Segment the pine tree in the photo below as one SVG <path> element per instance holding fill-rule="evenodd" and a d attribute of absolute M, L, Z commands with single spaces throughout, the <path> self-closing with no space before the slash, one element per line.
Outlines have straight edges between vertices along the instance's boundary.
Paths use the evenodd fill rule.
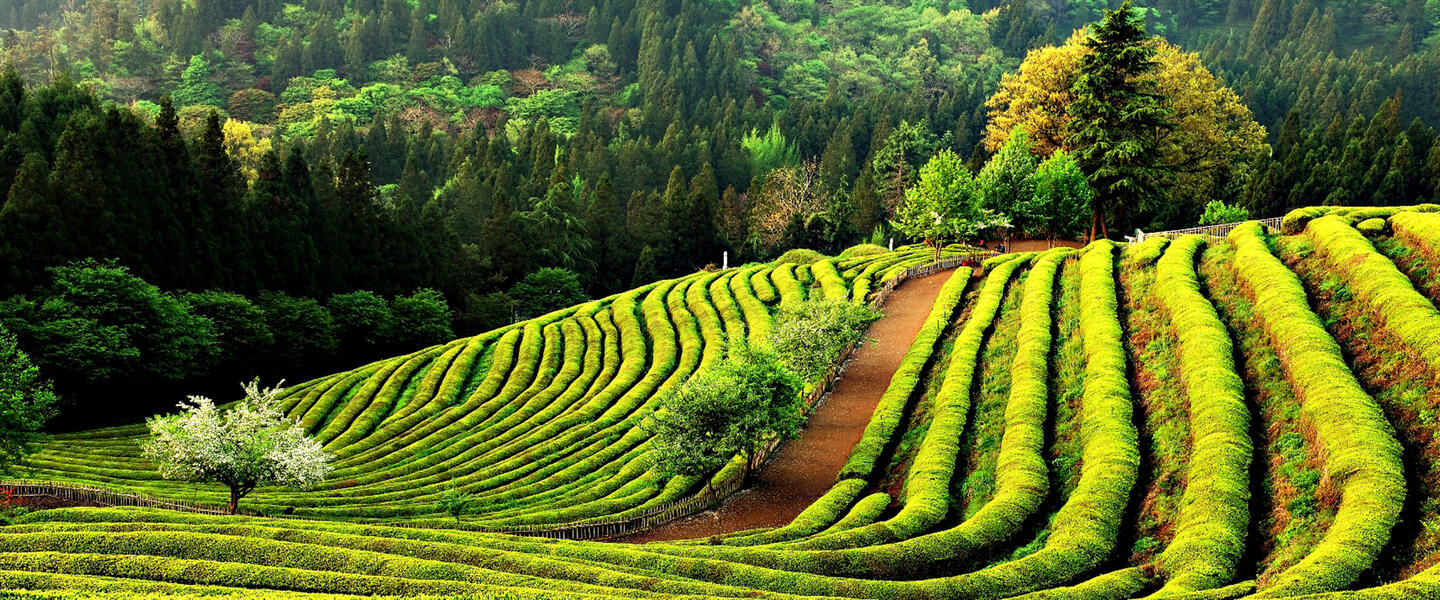
<path fill-rule="evenodd" d="M 661 278 L 657 265 L 656 252 L 654 248 L 648 245 L 641 250 L 631 280 L 631 287 L 638 287 L 656 281 Z"/>
<path fill-rule="evenodd" d="M 301 75 L 303 67 L 303 53 L 302 44 L 297 40 L 298 34 L 292 32 L 280 42 L 277 47 L 274 61 L 271 68 L 272 85 L 274 89 L 283 89 L 291 78 Z"/>
<path fill-rule="evenodd" d="M 0 131 L 17 131 L 22 123 L 27 95 L 24 82 L 13 64 L 7 64 L 0 76 Z"/>
<path fill-rule="evenodd" d="M 628 237 L 625 231 L 624 215 L 608 173 L 602 173 L 592 190 L 585 217 L 587 234 L 595 264 L 593 276 L 589 278 L 589 286 L 596 295 L 617 291 L 626 280 L 623 276 L 630 271 L 629 266 L 633 255 L 628 244 Z"/>
<path fill-rule="evenodd" d="M 339 68 L 345 65 L 345 53 L 340 44 L 333 20 L 328 18 L 323 18 L 318 20 L 308 36 L 308 42 L 302 53 L 302 70 L 307 74 L 323 69 L 332 69 Z"/>
<path fill-rule="evenodd" d="M 1145 32 L 1143 22 L 1134 12 L 1130 0 L 1126 0 L 1118 10 L 1110 11 L 1085 40 L 1086 55 L 1082 57 L 1077 78 L 1071 90 L 1074 99 L 1067 109 L 1070 117 L 1065 133 L 1080 165 L 1097 193 L 1092 208 L 1091 238 L 1108 236 L 1108 218 L 1111 211 L 1121 214 L 1149 206 L 1163 194 L 1163 184 L 1173 173 L 1163 165 L 1154 132 L 1169 125 L 1166 120 L 1169 114 L 1154 91 L 1149 75 L 1156 69 L 1155 50 Z"/>
<path fill-rule="evenodd" d="M 1246 48 L 1246 56 L 1253 59 L 1260 54 L 1269 51 L 1285 34 L 1284 16 L 1282 12 L 1284 8 L 1284 2 L 1277 0 L 1264 0 L 1256 14 Z"/>
<path fill-rule="evenodd" d="M 425 28 L 425 21 L 421 11 L 414 11 L 410 26 L 406 56 L 412 65 L 429 62 L 428 34 Z"/>

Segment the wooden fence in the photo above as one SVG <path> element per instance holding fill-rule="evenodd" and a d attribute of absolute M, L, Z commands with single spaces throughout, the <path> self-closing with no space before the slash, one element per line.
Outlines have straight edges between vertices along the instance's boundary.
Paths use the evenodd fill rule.
<path fill-rule="evenodd" d="M 164 500 L 145 495 L 97 486 L 56 482 L 0 482 L 0 493 L 7 493 L 15 497 L 52 497 L 73 502 L 111 507 L 135 507 L 158 508 L 197 513 L 221 515 L 228 514 L 228 507 L 180 501 Z"/>
<path fill-rule="evenodd" d="M 708 509 L 744 486 L 746 472 L 741 472 L 712 483 L 695 495 L 648 509 L 635 516 L 576 523 L 514 526 L 479 529 L 486 532 L 572 540 L 596 540 L 630 535 L 660 526 Z M 22 497 L 51 496 L 67 500 L 107 506 L 130 506 L 168 509 L 205 514 L 227 514 L 226 508 L 221 506 L 163 500 L 143 495 L 95 486 L 50 482 L 0 482 L 0 491 L 8 489 L 13 495 Z M 968 264 L 977 264 L 998 254 L 989 251 L 968 253 L 909 268 L 888 281 L 871 295 L 870 305 L 880 308 L 895 288 L 911 278 L 920 277 Z M 807 411 L 812 410 L 821 402 L 839 378 L 854 349 L 853 344 L 844 350 L 838 360 L 806 398 Z M 779 449 L 782 441 L 775 439 L 765 446 L 750 465 L 749 472 L 759 468 Z"/>
<path fill-rule="evenodd" d="M 1212 241 L 1225 238 L 1230 232 L 1244 222 L 1230 223 L 1157 232 L 1149 232 L 1139 231 L 1135 238 L 1135 242 L 1142 242 L 1149 238 L 1161 237 L 1173 240 L 1184 235 L 1201 235 Z M 1259 220 L 1262 224 L 1274 229 L 1279 229 L 1284 217 L 1275 217 Z"/>

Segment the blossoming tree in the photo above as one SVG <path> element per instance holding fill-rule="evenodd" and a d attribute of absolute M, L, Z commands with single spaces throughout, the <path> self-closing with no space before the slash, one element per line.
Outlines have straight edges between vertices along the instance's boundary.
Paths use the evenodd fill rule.
<path fill-rule="evenodd" d="M 260 485 L 281 485 L 307 488 L 323 480 L 332 469 L 320 444 L 284 415 L 279 406 L 280 387 L 261 389 L 257 380 L 243 386 L 246 398 L 227 410 L 218 409 L 209 398 L 194 396 L 178 405 L 183 409 L 179 414 L 154 417 L 147 422 L 152 438 L 143 448 L 145 455 L 158 464 L 160 473 L 166 479 L 197 482 L 216 481 L 230 488 L 229 512 L 235 514 L 240 499 Z"/>

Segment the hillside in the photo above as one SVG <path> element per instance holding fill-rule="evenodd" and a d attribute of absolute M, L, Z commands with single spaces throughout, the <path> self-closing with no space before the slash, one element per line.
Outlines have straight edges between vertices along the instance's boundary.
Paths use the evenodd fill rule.
<path fill-rule="evenodd" d="M 1002 598 L 1185 598 L 1286 597 L 1360 589 L 1335 597 L 1416 598 L 1440 595 L 1440 446 L 1432 434 L 1440 384 L 1440 217 L 1427 208 L 1309 209 L 1292 213 L 1277 232 L 1249 222 L 1220 237 L 1180 236 L 995 257 L 951 301 L 939 302 L 909 351 L 832 489 L 787 526 L 692 541 L 635 545 L 537 539 L 458 530 L 391 526 L 439 522 L 426 503 L 449 477 L 481 491 L 486 502 L 468 526 L 550 523 L 623 514 L 688 492 L 699 482 L 659 479 L 639 467 L 646 447 L 637 424 L 659 389 L 716 359 L 722 334 L 761 336 L 773 305 L 814 293 L 860 298 L 897 268 L 930 260 L 923 252 L 875 255 L 807 265 L 754 266 L 667 280 L 525 323 L 296 386 L 287 406 L 338 455 L 341 468 L 319 492 L 258 491 L 251 506 L 329 520 L 213 516 L 149 509 L 63 509 L 33 513 L 0 530 L 0 583 L 45 597 L 140 594 L 305 597 L 310 593 L 392 596 Z M 38 477 L 110 483 L 167 497 L 219 501 L 219 490 L 191 491 L 157 480 L 135 454 L 135 427 L 58 437 L 37 457 Z"/>
<path fill-rule="evenodd" d="M 724 356 L 726 337 L 766 344 L 777 307 L 813 296 L 863 296 L 906 267 L 931 260 L 930 249 L 807 264 L 758 265 L 662 281 L 521 323 L 294 386 L 285 393 L 284 410 L 325 445 L 337 469 L 321 489 L 306 492 L 261 490 L 246 504 L 262 513 L 445 526 L 450 519 L 435 504 L 450 484 L 478 494 L 475 512 L 465 524 L 485 528 L 574 522 L 628 516 L 687 497 L 703 484 L 691 478 L 670 479 L 650 469 L 645 431 L 637 426 L 654 410 L 660 394 Z M 36 478 L 119 486 L 163 498 L 222 505 L 228 492 L 164 481 L 138 450 L 146 428 L 142 425 L 58 435 L 30 460 Z"/>

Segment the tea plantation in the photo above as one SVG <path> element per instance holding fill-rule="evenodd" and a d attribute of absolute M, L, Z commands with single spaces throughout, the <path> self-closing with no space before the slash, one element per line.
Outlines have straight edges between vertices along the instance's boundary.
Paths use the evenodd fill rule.
<path fill-rule="evenodd" d="M 726 338 L 766 344 L 778 307 L 814 296 L 862 301 L 904 270 L 933 260 L 929 249 L 857 250 L 833 259 L 751 266 L 667 280 L 512 326 L 298 385 L 285 392 L 286 412 L 324 444 L 336 469 L 321 487 L 306 491 L 262 487 L 243 502 L 248 515 L 228 516 L 148 508 L 66 508 L 31 512 L 0 532 L 0 597 L 95 597 L 752 598 L 1431 598 L 1440 590 L 1440 265 L 1440 206 L 1379 209 L 1305 209 L 1289 215 L 1278 232 L 1253 221 L 1220 236 L 1187 235 L 1004 255 L 953 272 L 831 489 L 786 526 L 701 539 L 639 545 L 506 534 L 629 519 L 699 494 L 708 482 L 653 470 L 645 423 L 666 390 L 723 358 Z M 164 481 L 138 451 L 146 430 L 140 425 L 54 436 L 29 462 L 26 479 L 98 485 L 170 500 L 223 505 L 225 488 Z M 437 505 L 453 485 L 476 499 L 458 524 Z M 723 482 L 742 468 L 737 460 L 711 478 Z"/>

